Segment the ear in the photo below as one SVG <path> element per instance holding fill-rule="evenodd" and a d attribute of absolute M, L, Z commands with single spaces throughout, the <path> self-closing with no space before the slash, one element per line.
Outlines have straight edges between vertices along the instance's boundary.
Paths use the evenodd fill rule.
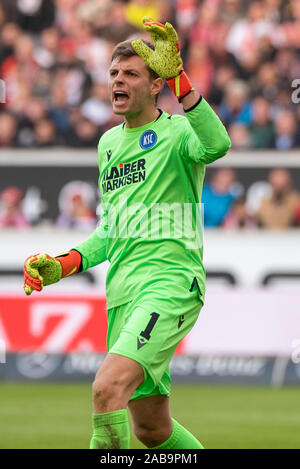
<path fill-rule="evenodd" d="M 156 95 L 160 93 L 164 85 L 164 79 L 160 77 L 157 78 L 153 80 L 152 79 L 151 90 L 150 92 L 152 96 Z"/>

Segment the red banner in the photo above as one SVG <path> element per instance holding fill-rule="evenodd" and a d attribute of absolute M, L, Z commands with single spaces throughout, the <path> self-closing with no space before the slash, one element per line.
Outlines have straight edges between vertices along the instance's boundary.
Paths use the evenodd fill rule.
<path fill-rule="evenodd" d="M 107 331 L 106 308 L 106 301 L 104 297 L 90 296 L 66 296 L 55 296 L 44 294 L 37 298 L 31 297 L 0 295 L 0 336 L 5 342 L 7 352 L 32 351 L 63 353 L 77 351 L 106 352 L 106 335 Z M 176 353 L 182 353 L 182 341 L 178 347 Z"/>
<path fill-rule="evenodd" d="M 88 350 L 96 352 L 106 352 L 106 335 L 107 329 L 105 297 L 45 296 L 38 298 L 28 298 L 4 296 L 0 296 L 0 335 L 4 336 L 8 351 L 37 351 L 63 353 L 73 351 Z"/>

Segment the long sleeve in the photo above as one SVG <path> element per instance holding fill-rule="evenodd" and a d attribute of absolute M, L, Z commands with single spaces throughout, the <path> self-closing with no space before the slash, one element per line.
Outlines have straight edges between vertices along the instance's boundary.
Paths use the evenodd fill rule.
<path fill-rule="evenodd" d="M 227 152 L 231 145 L 230 139 L 224 126 L 218 116 L 203 97 L 200 102 L 191 109 L 186 112 L 186 117 L 190 125 L 192 132 L 186 132 L 183 137 L 182 150 L 183 155 L 197 162 L 204 164 L 208 164 L 224 156 Z"/>
<path fill-rule="evenodd" d="M 88 239 L 83 242 L 79 245 L 74 248 L 81 254 L 82 258 L 82 271 L 86 271 L 87 269 L 97 265 L 107 260 L 107 237 L 108 233 L 107 214 L 106 212 L 103 212 L 100 224 L 88 238 Z"/>

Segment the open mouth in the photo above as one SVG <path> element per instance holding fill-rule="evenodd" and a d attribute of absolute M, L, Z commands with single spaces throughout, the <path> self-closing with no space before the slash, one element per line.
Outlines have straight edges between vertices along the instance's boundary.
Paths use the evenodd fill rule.
<path fill-rule="evenodd" d="M 129 95 L 125 92 L 120 91 L 116 91 L 113 93 L 114 103 L 121 104 L 123 104 L 127 102 L 129 98 Z"/>

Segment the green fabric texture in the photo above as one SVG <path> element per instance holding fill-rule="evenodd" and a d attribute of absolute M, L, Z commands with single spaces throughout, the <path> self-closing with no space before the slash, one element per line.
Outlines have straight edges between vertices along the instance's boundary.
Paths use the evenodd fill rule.
<path fill-rule="evenodd" d="M 126 303 L 134 298 L 144 289 L 162 280 L 175 288 L 178 283 L 187 287 L 196 276 L 203 298 L 205 290 L 205 272 L 202 262 L 203 253 L 202 238 L 201 197 L 206 165 L 225 155 L 230 145 L 230 141 L 222 122 L 204 99 L 184 116 L 173 115 L 163 112 L 159 118 L 143 126 L 129 129 L 122 124 L 111 129 L 101 137 L 98 148 L 99 182 L 103 214 L 99 226 L 86 241 L 74 248 L 82 254 L 83 271 L 109 259 L 110 265 L 106 279 L 107 309 Z M 152 232 L 152 228 L 158 226 L 159 218 L 169 220 L 170 232 Z M 172 231 L 174 226 L 180 227 L 181 233 Z"/>
<path fill-rule="evenodd" d="M 156 24 L 147 25 L 145 23 L 154 21 L 149 17 L 144 17 L 143 20 L 145 30 L 149 32 L 152 38 L 155 50 L 150 49 L 143 41 L 138 39 L 131 42 L 132 46 L 138 55 L 144 60 L 146 64 L 162 78 L 167 79 L 172 78 L 177 76 L 183 65 L 180 53 L 177 47 L 178 39 L 177 33 L 171 24 L 167 22 L 164 27 Z"/>
<path fill-rule="evenodd" d="M 209 164 L 222 157 L 226 154 L 231 145 L 231 141 L 223 124 L 211 107 L 203 97 L 200 104 L 191 110 L 185 113 L 190 126 L 193 130 L 192 134 L 185 131 L 184 135 L 181 131 L 181 151 L 190 159 L 197 163 L 202 163 Z"/>
<path fill-rule="evenodd" d="M 173 427 L 173 431 L 169 439 L 159 446 L 150 449 L 205 449 L 198 440 L 186 429 L 181 425 L 174 419 L 172 417 Z"/>
<path fill-rule="evenodd" d="M 143 290 L 132 302 L 107 310 L 108 327 L 107 338 L 107 351 L 130 358 L 140 364 L 144 370 L 145 378 L 143 382 L 133 393 L 130 400 L 139 399 L 157 394 L 170 395 L 171 381 L 169 363 L 180 340 L 188 334 L 198 317 L 202 304 L 196 286 L 191 293 L 188 287 L 184 288 L 177 284 L 175 289 L 170 292 L 170 286 L 160 282 L 155 289 L 152 285 L 149 291 Z M 153 318 L 152 312 L 158 313 L 157 320 L 153 326 L 148 339 L 140 335 L 148 326 Z M 138 347 L 137 339 L 142 341 L 142 346 Z"/>
<path fill-rule="evenodd" d="M 41 254 L 32 257 L 37 259 L 31 261 L 31 258 L 29 258 L 26 264 L 26 269 L 29 275 L 33 277 L 41 280 L 42 287 L 55 283 L 61 280 L 62 274 L 62 267 L 60 262 L 46 254 Z M 28 294 L 25 289 L 25 291 L 28 295 L 30 288 L 30 293 L 32 288 L 28 287 Z"/>
<path fill-rule="evenodd" d="M 97 413 L 93 414 L 93 433 L 90 444 L 90 449 L 130 449 L 130 432 L 128 418 L 128 413 L 127 408 L 115 411 L 106 413 Z"/>

